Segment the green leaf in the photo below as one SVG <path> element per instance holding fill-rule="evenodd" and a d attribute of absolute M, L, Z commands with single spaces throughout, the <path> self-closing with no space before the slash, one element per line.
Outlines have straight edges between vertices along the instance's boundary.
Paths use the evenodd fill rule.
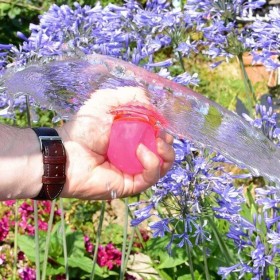
<path fill-rule="evenodd" d="M 182 264 L 186 262 L 187 261 L 187 257 L 185 251 L 186 250 L 179 249 L 172 257 L 168 255 L 168 252 L 164 257 L 163 253 L 161 256 L 161 260 L 160 265 L 157 266 L 157 269 L 172 268 Z"/>
<path fill-rule="evenodd" d="M 21 13 L 21 9 L 18 7 L 13 7 L 10 11 L 9 9 L 8 15 L 10 19 L 13 19 Z"/>
<path fill-rule="evenodd" d="M 116 245 L 118 244 L 122 244 L 123 242 L 123 228 L 121 225 L 117 224 L 109 224 L 104 230 L 102 238 L 103 242 L 106 243 L 112 242 Z"/>
<path fill-rule="evenodd" d="M 251 212 L 250 218 L 251 217 L 250 221 L 252 221 L 252 219 L 253 215 L 257 213 L 257 209 L 258 207 L 255 201 L 255 199 L 252 195 L 252 190 L 253 186 L 251 185 L 252 186 L 248 187 L 246 193 L 246 197 L 249 203 L 249 208 Z"/>
<path fill-rule="evenodd" d="M 177 278 L 177 280 L 191 280 L 193 279 L 191 274 L 185 274 L 187 275 L 182 275 Z M 198 271 L 195 271 L 194 274 L 194 279 L 198 280 L 201 279 L 202 279 L 201 276 Z"/>
<path fill-rule="evenodd" d="M 57 268 L 48 265 L 47 268 L 46 275 L 48 276 L 57 275 L 65 273 L 65 267 L 63 266 L 55 267 Z"/>
<path fill-rule="evenodd" d="M 0 11 L 1 13 L 10 9 L 11 5 L 7 3 L 0 3 Z"/>
<path fill-rule="evenodd" d="M 78 230 L 74 231 L 67 225 L 66 224 L 65 229 L 68 256 L 70 256 L 73 254 L 78 255 L 84 255 L 85 250 L 84 243 L 84 237 L 82 232 Z M 62 243 L 63 245 L 62 239 L 62 235 L 61 224 L 60 222 L 55 225 L 53 229 L 51 241 L 53 242 L 52 246 L 56 251 L 58 247 L 54 247 L 59 245 L 62 251 Z M 51 253 L 53 256 L 53 249 Z M 61 254 L 62 256 L 62 252 L 61 250 Z"/>
<path fill-rule="evenodd" d="M 87 257 L 83 256 L 76 256 L 72 255 L 68 260 L 68 263 L 70 267 L 77 267 L 89 273 L 91 273 L 93 263 L 91 259 Z"/>
<path fill-rule="evenodd" d="M 159 276 L 160 275 L 162 279 L 168 280 L 172 280 L 175 278 L 172 277 L 163 270 L 160 270 L 159 272 Z"/>
<path fill-rule="evenodd" d="M 172 268 L 177 266 L 186 262 L 187 258 L 187 254 L 185 250 L 179 249 L 178 250 L 174 249 L 172 252 L 172 256 L 169 255 L 166 249 L 166 245 L 168 244 L 170 240 L 169 237 L 166 236 L 162 238 L 154 238 L 148 241 L 147 244 L 146 250 L 148 255 L 159 260 L 159 265 L 155 267 L 157 269 Z"/>
<path fill-rule="evenodd" d="M 30 261 L 35 262 L 35 241 L 34 237 L 26 235 L 18 235 L 18 245 L 21 251 L 23 251 L 27 257 Z M 42 261 L 44 255 L 42 250 L 40 250 L 40 261 Z M 41 245 L 40 247 L 42 247 Z"/>
<path fill-rule="evenodd" d="M 69 232 L 69 229 L 66 233 L 67 251 L 69 256 L 73 254 L 77 254 L 78 252 L 80 253 L 85 251 L 84 238 L 84 237 L 81 231 Z"/>
<path fill-rule="evenodd" d="M 81 256 L 79 255 L 77 256 L 73 255 L 68 259 L 68 263 L 70 267 L 74 267 L 79 268 L 84 271 L 90 273 L 91 273 L 93 265 L 93 260 L 85 256 Z M 95 267 L 95 274 L 99 276 L 103 276 L 103 271 L 97 264 Z"/>

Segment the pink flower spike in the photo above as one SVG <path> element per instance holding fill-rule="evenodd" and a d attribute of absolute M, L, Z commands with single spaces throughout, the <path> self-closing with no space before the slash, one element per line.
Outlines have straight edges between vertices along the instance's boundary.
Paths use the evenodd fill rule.
<path fill-rule="evenodd" d="M 16 200 L 9 200 L 2 202 L 7 206 L 13 206 L 14 205 Z"/>

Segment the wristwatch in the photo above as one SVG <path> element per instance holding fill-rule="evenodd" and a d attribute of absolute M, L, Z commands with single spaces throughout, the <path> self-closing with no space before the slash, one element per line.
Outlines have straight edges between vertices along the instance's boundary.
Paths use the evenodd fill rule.
<path fill-rule="evenodd" d="M 43 163 L 44 173 L 42 177 L 42 187 L 38 195 L 32 199 L 36 200 L 53 200 L 58 197 L 63 189 L 66 179 L 65 171 L 66 167 L 66 154 L 64 145 L 61 138 L 57 132 L 54 128 L 36 127 L 37 128 L 32 128 L 38 137 L 43 157 Z"/>

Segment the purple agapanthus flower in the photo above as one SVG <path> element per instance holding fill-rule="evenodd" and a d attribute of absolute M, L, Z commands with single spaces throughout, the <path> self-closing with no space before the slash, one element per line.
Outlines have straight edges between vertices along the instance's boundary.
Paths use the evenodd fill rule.
<path fill-rule="evenodd" d="M 277 6 L 269 11 L 267 17 L 267 21 L 257 20 L 250 26 L 251 34 L 251 40 L 247 41 L 248 46 L 252 49 L 252 54 L 253 52 L 255 62 L 261 62 L 270 69 L 277 69 L 280 65 L 278 57 L 280 54 L 280 42 L 279 38 L 280 34 L 280 10 Z"/>
<path fill-rule="evenodd" d="M 154 237 L 162 237 L 164 236 L 166 232 L 170 232 L 170 228 L 168 227 L 169 221 L 170 220 L 166 218 L 156 222 L 152 222 L 154 223 L 150 224 L 150 228 L 154 231 L 153 236 Z"/>
<path fill-rule="evenodd" d="M 169 47 L 177 48 L 190 26 L 186 25 L 184 18 L 184 13 L 179 9 L 175 9 L 166 1 L 148 1 L 146 8 L 142 8 L 137 1 L 129 0 L 122 6 L 110 4 L 103 8 L 98 4 L 94 7 L 86 6 L 82 7 L 78 3 L 74 3 L 73 9 L 66 5 L 58 6 L 53 4 L 50 8 L 49 11 L 40 16 L 40 21 L 38 25 L 30 24 L 31 35 L 28 37 L 20 32 L 18 36 L 24 40 L 23 44 L 18 48 L 10 45 L 0 46 L 0 49 L 8 50 L 16 56 L 16 60 L 21 63 L 24 63 L 35 56 L 37 58 L 62 54 L 80 52 L 87 54 L 95 52 L 112 56 L 127 60 L 145 67 L 151 69 L 159 66 L 152 64 L 160 61 L 154 61 L 154 54 L 160 50 Z M 169 66 L 177 62 L 175 58 L 169 61 Z M 190 51 L 195 49 L 190 42 Z M 185 51 L 186 55 L 190 54 Z"/>
<path fill-rule="evenodd" d="M 142 222 L 142 217 L 150 218 L 151 216 L 161 219 L 149 226 L 154 233 L 154 237 L 166 235 L 172 235 L 171 242 L 180 247 L 189 243 L 191 238 L 195 238 L 195 243 L 199 245 L 204 242 L 209 240 L 209 234 L 206 220 L 201 223 L 201 218 L 210 213 L 212 208 L 212 215 L 223 216 L 223 219 L 230 220 L 237 214 L 239 222 L 241 219 L 239 213 L 244 200 L 241 189 L 236 189 L 233 184 L 233 179 L 230 174 L 225 171 L 223 165 L 227 164 L 223 157 L 205 153 L 195 148 L 191 142 L 175 140 L 174 147 L 176 154 L 174 166 L 167 174 L 164 178 L 160 179 L 158 183 L 152 188 L 154 192 L 146 207 L 142 207 L 134 212 L 136 218 L 131 222 L 134 226 Z M 156 211 L 158 203 L 167 208 L 173 213 L 172 217 L 160 216 Z M 182 227 L 178 225 L 178 221 L 182 222 L 184 226 Z M 170 243 L 167 248 L 170 249 Z M 184 229 L 183 231 L 178 228 Z"/>
<path fill-rule="evenodd" d="M 30 24 L 30 36 L 19 32 L 18 35 L 24 42 L 18 47 L 11 45 L 0 45 L 0 69 L 8 64 L 7 57 L 9 55 L 9 61 L 13 60 L 15 66 L 20 67 L 31 61 L 44 60 L 54 56 L 65 55 L 76 55 L 97 53 L 116 57 L 133 63 L 155 72 L 167 78 L 186 85 L 195 85 L 199 82 L 196 74 L 191 75 L 185 72 L 181 58 L 196 50 L 196 43 L 187 40 L 187 32 L 191 27 L 191 21 L 186 22 L 186 16 L 182 10 L 175 8 L 166 1 L 149 1 L 144 9 L 137 1 L 129 0 L 122 6 L 110 4 L 103 8 L 100 4 L 92 7 L 86 5 L 82 6 L 76 2 L 72 8 L 66 5 L 58 6 L 53 4 L 48 11 L 40 16 L 38 25 Z M 173 52 L 172 58 L 167 58 L 163 51 L 167 48 Z M 181 42 L 188 42 L 188 49 L 181 50 Z M 5 89 L 0 88 L 0 98 L 4 99 Z M 176 67 L 176 75 L 171 75 L 170 67 Z M 9 101 L 0 99 L 0 106 Z M 5 110 L 1 115 L 9 116 Z"/>
<path fill-rule="evenodd" d="M 265 186 L 263 185 L 254 189 L 255 198 L 253 203 L 251 191 L 247 194 L 251 199 L 247 199 L 247 204 L 243 204 L 241 209 L 234 215 L 226 215 L 219 217 L 229 220 L 231 225 L 227 237 L 233 241 L 238 250 L 239 263 L 231 267 L 227 267 L 220 268 L 218 273 L 225 279 L 230 273 L 238 273 L 240 279 L 247 274 L 251 275 L 251 279 L 264 279 L 270 270 L 270 275 L 274 275 L 277 279 L 279 272 L 278 268 L 279 264 L 278 260 L 280 251 L 279 246 L 280 218 L 279 214 L 280 196 L 280 191 L 278 186 L 270 185 Z M 267 101 L 267 106 L 261 105 L 256 106 L 256 111 L 259 117 L 254 120 L 245 115 L 245 117 L 252 125 L 257 127 L 263 131 L 265 135 L 279 146 L 277 120 L 277 115 L 273 109 L 272 99 L 269 97 Z M 250 221 L 243 218 L 250 213 Z M 226 212 L 227 207 L 223 208 Z"/>
<path fill-rule="evenodd" d="M 245 43 L 247 39 L 250 35 L 247 31 L 246 24 L 241 28 L 238 24 L 238 18 L 248 15 L 248 9 L 254 9 L 261 8 L 267 1 L 256 1 L 234 0 L 219 0 L 213 1 L 205 0 L 201 1 L 195 0 L 187 1 L 185 9 L 186 14 L 190 16 L 192 22 L 196 22 L 196 30 L 202 33 L 203 37 L 197 44 L 204 47 L 204 53 L 213 59 L 220 57 L 226 58 L 227 59 L 237 55 L 237 56 L 243 53 L 247 50 L 247 46 Z M 219 60 L 214 63 L 213 62 L 212 67 L 219 65 L 223 60 Z"/>
<path fill-rule="evenodd" d="M 262 130 L 264 134 L 278 146 L 280 146 L 280 129 L 278 128 L 277 117 L 278 119 L 278 114 L 273 109 L 273 105 L 272 98 L 269 96 L 267 99 L 267 105 L 256 104 L 256 108 L 257 118 L 253 119 L 247 115 L 243 114 L 244 118 L 248 121 L 254 126 Z"/>
<path fill-rule="evenodd" d="M 136 211 L 136 219 L 132 222 L 135 226 L 144 220 L 140 217 L 156 217 L 161 220 L 151 224 L 151 229 L 154 233 L 154 237 L 166 235 L 171 238 L 166 248 L 172 254 L 172 245 L 180 246 L 199 246 L 203 243 L 212 241 L 210 237 L 206 216 L 211 214 L 217 218 L 225 221 L 230 225 L 226 237 L 235 244 L 236 252 L 236 263 L 230 267 L 221 267 L 217 273 L 225 279 L 233 273 L 237 273 L 240 279 L 246 275 L 254 279 L 262 279 L 270 268 L 272 274 L 276 276 L 279 272 L 277 267 L 278 263 L 280 236 L 280 220 L 279 216 L 280 194 L 279 188 L 275 186 L 263 186 L 255 189 L 255 203 L 245 195 L 243 187 L 236 187 L 235 180 L 251 180 L 251 174 L 246 173 L 238 174 L 232 174 L 226 171 L 230 162 L 220 155 L 215 155 L 205 151 L 196 149 L 191 142 L 175 140 L 174 147 L 176 154 L 175 163 L 172 170 L 153 187 L 154 193 L 146 207 L 142 207 Z M 276 115 L 273 110 L 271 98 L 268 98 L 268 108 L 262 105 L 255 107 L 261 118 L 254 120 L 250 119 L 251 125 L 261 128 L 268 138 L 275 135 L 274 130 L 278 130 L 277 126 Z M 164 208 L 168 208 L 172 215 L 171 217 L 163 213 L 159 214 L 156 210 L 159 204 Z M 195 239 L 195 243 L 188 242 Z"/>

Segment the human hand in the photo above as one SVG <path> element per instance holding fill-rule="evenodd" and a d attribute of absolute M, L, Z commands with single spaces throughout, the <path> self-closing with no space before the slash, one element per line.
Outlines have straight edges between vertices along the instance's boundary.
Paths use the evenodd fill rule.
<path fill-rule="evenodd" d="M 67 159 L 66 174 L 67 180 L 61 195 L 63 197 L 72 197 L 84 199 L 109 199 L 130 196 L 141 192 L 157 182 L 172 166 L 175 156 L 173 148 L 172 149 L 173 137 L 165 133 L 161 133 L 156 140 L 158 154 L 163 161 L 161 165 L 159 158 L 147 148 L 143 145 L 139 145 L 137 149 L 137 156 L 144 168 L 142 173 L 134 175 L 124 174 L 110 163 L 107 159 L 106 154 L 108 148 L 111 126 L 113 122 L 113 117 L 109 112 L 113 107 L 126 104 L 132 101 L 136 101 L 145 104 L 150 104 L 143 89 L 132 87 L 125 87 L 124 88 L 97 90 L 92 96 L 80 109 L 76 116 L 62 127 L 58 129 L 59 134 L 63 139 L 67 154 Z"/>

